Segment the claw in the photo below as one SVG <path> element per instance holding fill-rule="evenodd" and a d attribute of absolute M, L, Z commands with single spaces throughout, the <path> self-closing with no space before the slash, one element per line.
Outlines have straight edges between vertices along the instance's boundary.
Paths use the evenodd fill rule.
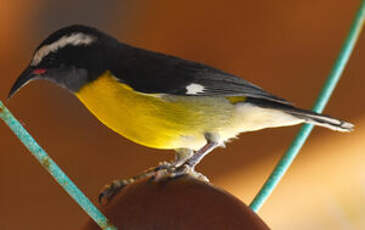
<path fill-rule="evenodd" d="M 119 193 L 119 191 L 132 182 L 125 180 L 116 180 L 111 183 L 106 185 L 99 194 L 98 199 L 99 204 L 106 204 L 110 202 L 115 195 Z"/>

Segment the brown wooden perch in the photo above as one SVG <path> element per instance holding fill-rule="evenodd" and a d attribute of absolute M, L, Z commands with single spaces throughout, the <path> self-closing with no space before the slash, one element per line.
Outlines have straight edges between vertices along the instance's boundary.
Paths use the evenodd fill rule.
<path fill-rule="evenodd" d="M 102 211 L 119 230 L 141 229 L 146 230 L 178 230 L 182 229 L 197 230 L 207 229 L 212 230 L 219 229 L 242 230 L 246 229 L 255 230 L 269 229 L 265 223 L 246 205 L 238 199 L 226 192 L 211 185 L 187 176 L 181 178 L 157 182 L 149 179 L 142 180 L 126 187 L 106 206 L 102 207 Z M 86 230 L 100 229 L 94 221 L 90 220 L 83 229 Z"/>

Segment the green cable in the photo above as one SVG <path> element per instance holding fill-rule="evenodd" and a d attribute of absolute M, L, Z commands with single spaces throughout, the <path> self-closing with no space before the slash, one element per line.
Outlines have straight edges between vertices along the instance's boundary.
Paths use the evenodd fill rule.
<path fill-rule="evenodd" d="M 32 154 L 40 163 L 52 176 L 62 187 L 81 207 L 102 229 L 109 230 L 116 230 L 116 228 L 110 224 L 108 220 L 94 205 L 78 188 L 71 180 L 59 167 L 49 156 L 37 143 L 33 138 L 24 128 L 19 122 L 4 105 L 0 100 L 0 117 L 9 127 L 16 135 Z"/>
<path fill-rule="evenodd" d="M 321 114 L 330 97 L 335 88 L 335 87 L 341 76 L 357 41 L 365 20 L 365 0 L 363 0 L 357 13 L 346 40 L 338 57 L 332 70 L 329 75 L 321 92 L 312 110 Z M 280 160 L 275 168 L 250 205 L 251 209 L 257 212 L 273 191 L 291 164 L 313 129 L 313 124 L 304 124 L 301 128 L 296 137 L 285 154 Z"/>

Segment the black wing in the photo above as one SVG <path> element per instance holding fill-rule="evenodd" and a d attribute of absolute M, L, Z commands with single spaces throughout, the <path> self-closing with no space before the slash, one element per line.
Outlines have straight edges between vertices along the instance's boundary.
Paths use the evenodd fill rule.
<path fill-rule="evenodd" d="M 290 104 L 285 100 L 275 96 L 265 91 L 259 87 L 243 79 L 206 65 L 171 56 L 136 48 L 128 46 L 122 44 L 120 52 L 119 62 L 114 65 L 111 70 L 114 75 L 122 82 L 127 84 L 137 91 L 145 93 L 153 93 L 179 95 L 192 96 L 244 96 L 278 102 L 285 104 Z M 197 84 L 203 87 L 203 91 L 191 94 L 187 87 L 192 84 Z"/>

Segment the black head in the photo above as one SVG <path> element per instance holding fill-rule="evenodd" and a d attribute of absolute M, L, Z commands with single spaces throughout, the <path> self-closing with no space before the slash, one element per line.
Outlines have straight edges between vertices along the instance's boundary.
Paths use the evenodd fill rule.
<path fill-rule="evenodd" d="M 80 25 L 73 25 L 61 29 L 53 33 L 42 42 L 37 48 L 29 65 L 18 78 L 9 93 L 9 98 L 13 95 L 21 88 L 29 82 L 36 79 L 43 79 L 52 81 L 63 87 L 75 92 L 79 90 L 86 83 L 93 80 L 107 69 L 108 61 L 111 57 L 115 48 L 120 44 L 117 40 L 94 28 Z"/>

